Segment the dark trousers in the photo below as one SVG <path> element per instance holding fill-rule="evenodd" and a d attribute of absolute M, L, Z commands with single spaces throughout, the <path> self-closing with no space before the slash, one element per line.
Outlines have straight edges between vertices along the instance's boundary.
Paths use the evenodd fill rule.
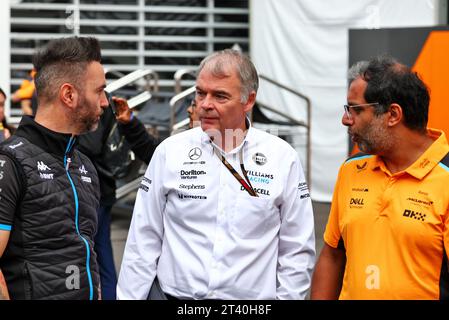
<path fill-rule="evenodd" d="M 101 288 L 102 298 L 104 300 L 116 300 L 116 294 L 117 276 L 115 268 L 111 239 L 111 206 L 100 206 L 98 210 L 98 229 L 95 238 L 95 250 L 97 254 L 97 259 L 100 271 Z"/>

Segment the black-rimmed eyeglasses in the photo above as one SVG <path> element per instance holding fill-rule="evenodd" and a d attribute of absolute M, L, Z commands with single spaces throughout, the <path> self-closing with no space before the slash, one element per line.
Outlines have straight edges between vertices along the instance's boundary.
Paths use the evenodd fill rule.
<path fill-rule="evenodd" d="M 349 118 L 347 119 L 352 119 L 352 116 L 350 110 L 352 108 L 362 108 L 372 106 L 376 106 L 381 105 L 377 102 L 373 103 L 360 104 L 354 105 L 346 105 L 342 106 L 344 107 L 345 115 Z"/>

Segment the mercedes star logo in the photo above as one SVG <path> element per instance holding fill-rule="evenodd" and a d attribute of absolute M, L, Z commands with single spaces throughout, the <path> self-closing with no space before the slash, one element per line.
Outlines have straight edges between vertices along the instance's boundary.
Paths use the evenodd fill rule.
<path fill-rule="evenodd" d="M 188 154 L 190 159 L 193 160 L 197 160 L 201 157 L 202 153 L 201 149 L 197 147 L 196 147 L 192 149 L 191 149 Z"/>

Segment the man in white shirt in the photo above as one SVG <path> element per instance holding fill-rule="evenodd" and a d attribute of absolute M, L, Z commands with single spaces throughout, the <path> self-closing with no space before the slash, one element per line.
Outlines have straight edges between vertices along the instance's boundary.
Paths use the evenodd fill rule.
<path fill-rule="evenodd" d="M 196 83 L 196 104 L 200 116 L 201 126 L 168 138 L 156 149 L 138 192 L 118 282 L 117 295 L 119 299 L 146 299 L 156 276 L 162 291 L 168 298 L 187 299 L 304 299 L 309 288 L 315 256 L 315 244 L 312 206 L 303 171 L 296 151 L 283 140 L 252 127 L 246 116 L 255 103 L 258 86 L 258 76 L 255 67 L 247 57 L 236 51 L 225 50 L 210 55 L 201 62 Z"/>

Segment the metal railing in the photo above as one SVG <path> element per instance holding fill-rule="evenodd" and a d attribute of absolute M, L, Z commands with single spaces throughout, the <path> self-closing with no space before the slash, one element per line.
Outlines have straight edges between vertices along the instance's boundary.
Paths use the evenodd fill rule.
<path fill-rule="evenodd" d="M 179 106 L 179 102 L 186 98 L 188 96 L 196 91 L 196 86 L 193 86 L 177 94 L 172 98 L 171 98 L 169 103 L 170 107 L 170 123 L 169 130 L 170 134 L 172 133 L 176 125 L 175 120 L 176 111 L 178 106 Z M 185 119 L 181 121 L 181 122 L 185 121 Z"/>
<path fill-rule="evenodd" d="M 306 172 L 307 181 L 310 190 L 311 182 L 311 99 L 296 90 L 282 84 L 273 79 L 261 74 L 260 73 L 259 78 L 264 80 L 278 87 L 291 93 L 301 99 L 305 101 L 306 105 L 306 122 L 296 120 L 288 115 L 268 106 L 265 104 L 257 102 L 261 107 L 266 109 L 279 115 L 287 119 L 295 125 L 303 127 L 306 129 Z"/>
<path fill-rule="evenodd" d="M 146 91 L 155 94 L 159 91 L 158 82 L 159 78 L 157 73 L 155 71 L 148 69 L 139 69 L 124 76 L 112 82 L 106 86 L 105 91 L 111 93 L 120 89 L 130 84 L 138 81 L 143 78 L 145 79 L 145 83 L 136 83 Z M 111 71 L 108 72 L 112 73 Z"/>
<path fill-rule="evenodd" d="M 185 75 L 189 75 L 193 77 L 194 78 L 196 78 L 196 69 L 179 69 L 181 70 L 177 70 L 174 75 L 175 85 L 175 94 L 178 94 L 182 92 L 182 79 Z"/>

